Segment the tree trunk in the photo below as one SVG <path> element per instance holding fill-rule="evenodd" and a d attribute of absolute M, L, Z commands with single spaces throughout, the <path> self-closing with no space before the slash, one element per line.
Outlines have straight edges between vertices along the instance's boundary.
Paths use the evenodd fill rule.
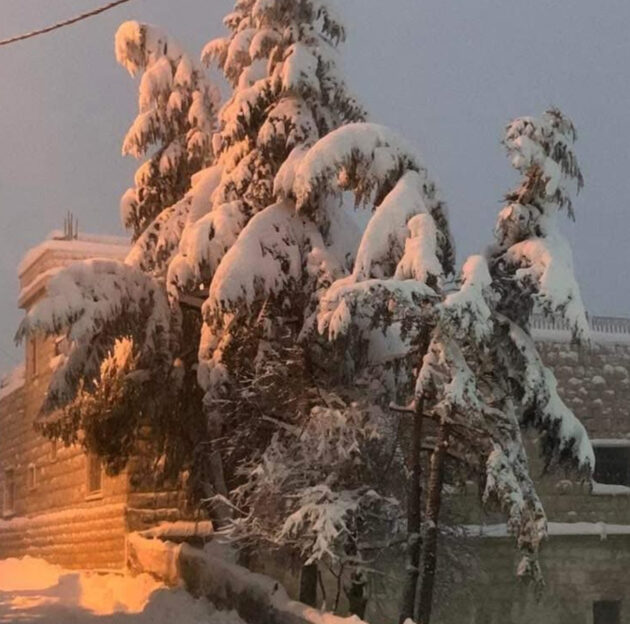
<path fill-rule="evenodd" d="M 351 615 L 355 615 L 362 620 L 364 619 L 368 600 L 366 591 L 367 585 L 367 580 L 365 575 L 362 571 L 352 571 L 350 584 L 346 591 L 346 593 L 349 603 L 349 611 Z"/>
<path fill-rule="evenodd" d="M 220 450 L 216 441 L 221 435 L 222 428 L 220 415 L 215 414 L 211 414 L 208 419 L 208 433 L 211 446 L 208 460 L 212 485 L 215 494 L 221 496 L 227 501 L 228 495 L 228 490 L 223 469 L 223 464 Z M 232 510 L 229 505 L 224 502 L 218 501 L 212 507 L 213 511 L 212 516 L 217 528 L 220 529 L 228 525 L 232 518 Z"/>
<path fill-rule="evenodd" d="M 316 564 L 312 564 L 308 565 L 303 565 L 300 576 L 299 597 L 299 601 L 313 607 L 317 607 L 317 595 L 318 569 Z"/>
<path fill-rule="evenodd" d="M 412 438 L 411 475 L 408 482 L 407 505 L 407 539 L 406 572 L 403 590 L 403 596 L 399 619 L 399 624 L 403 624 L 408 619 L 413 619 L 416 593 L 418 584 L 421 544 L 421 522 L 422 476 L 421 453 L 423 409 L 424 402 L 421 397 L 416 399 Z"/>
<path fill-rule="evenodd" d="M 438 431 L 436 446 L 431 457 L 427 491 L 426 511 L 425 516 L 427 525 L 422 550 L 422 562 L 423 572 L 419 595 L 418 614 L 418 624 L 429 624 L 431 617 L 435 579 L 437 567 L 438 526 L 442 497 L 442 489 L 444 474 L 444 467 L 448 444 L 447 426 L 441 422 Z"/>

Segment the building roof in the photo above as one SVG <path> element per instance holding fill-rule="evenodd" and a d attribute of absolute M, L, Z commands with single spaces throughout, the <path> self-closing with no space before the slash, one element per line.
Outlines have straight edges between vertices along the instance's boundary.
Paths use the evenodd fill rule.
<path fill-rule="evenodd" d="M 129 248 L 129 239 L 125 237 L 104 235 L 80 234 L 76 238 L 70 239 L 66 238 L 62 230 L 53 230 L 43 242 L 32 248 L 25 254 L 18 266 L 18 277 L 22 277 L 28 269 L 32 267 L 42 255 L 51 250 L 56 251 L 69 251 L 82 253 L 87 257 L 125 257 Z"/>
<path fill-rule="evenodd" d="M 59 230 L 54 230 L 44 241 L 27 252 L 18 266 L 18 276 L 20 280 L 20 291 L 18 302 L 20 307 L 27 308 L 32 302 L 43 290 L 50 277 L 61 268 L 73 262 L 90 258 L 102 258 L 124 260 L 127 255 L 130 246 L 128 238 L 113 236 L 95 235 L 87 233 L 69 237 Z"/>

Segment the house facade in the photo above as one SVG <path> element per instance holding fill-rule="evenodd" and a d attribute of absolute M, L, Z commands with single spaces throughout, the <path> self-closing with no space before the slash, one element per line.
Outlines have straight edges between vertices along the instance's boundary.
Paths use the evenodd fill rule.
<path fill-rule="evenodd" d="M 556 471 L 546 474 L 536 449 L 536 440 L 531 440 L 530 464 L 549 520 L 549 538 L 543 545 L 540 558 L 546 586 L 538 599 L 533 590 L 516 581 L 515 572 L 518 561 L 513 538 L 507 536 L 497 517 L 474 515 L 469 511 L 480 509 L 473 499 L 465 506 L 469 532 L 473 538 L 480 569 L 474 574 L 462 580 L 460 597 L 455 593 L 440 614 L 439 621 L 450 624 L 630 624 L 630 319 L 595 317 L 590 318 L 592 345 L 583 349 L 572 346 L 570 331 L 543 319 L 534 320 L 534 329 L 540 353 L 546 363 L 555 373 L 562 398 L 580 419 L 587 429 L 595 451 L 596 465 L 593 484 L 577 482 L 571 475 Z"/>
<path fill-rule="evenodd" d="M 68 568 L 123 568 L 126 561 L 126 536 L 129 531 L 150 526 L 163 519 L 177 519 L 180 506 L 177 493 L 147 481 L 148 471 L 139 457 L 120 475 L 112 477 L 106 475 L 97 457 L 88 456 L 79 445 L 69 447 L 46 439 L 33 429 L 53 371 L 50 364 L 60 346 L 57 340 L 37 338 L 26 342 L 24 363 L 0 384 L 0 493 L 1 497 L 0 538 L 0 558 L 28 555 L 44 558 Z M 26 254 L 18 269 L 20 284 L 19 306 L 28 311 L 43 295 L 47 281 L 56 270 L 75 261 L 91 258 L 124 259 L 128 250 L 128 241 L 123 238 L 83 235 L 54 232 L 44 242 Z"/>

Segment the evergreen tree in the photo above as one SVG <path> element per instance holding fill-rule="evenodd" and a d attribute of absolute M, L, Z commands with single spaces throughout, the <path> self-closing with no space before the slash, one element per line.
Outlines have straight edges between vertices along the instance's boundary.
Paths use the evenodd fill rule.
<path fill-rule="evenodd" d="M 546 529 L 544 512 L 530 477 L 520 427 L 534 423 L 542 435 L 548 460 L 571 460 L 584 472 L 593 467 L 593 455 L 585 430 L 559 398 L 552 373 L 543 366 L 528 328 L 534 302 L 546 313 L 565 316 L 580 338 L 588 327 L 573 273 L 570 251 L 554 225 L 556 213 L 570 202 L 567 189 L 572 180 L 583 183 L 572 148 L 574 127 L 556 110 L 539 119 L 518 120 L 509 126 L 505 143 L 515 166 L 527 174 L 524 182 L 509 198 L 511 204 L 498 215 L 497 242 L 486 259 L 474 256 L 465 263 L 461 287 L 453 293 L 443 287 L 451 256 L 448 233 L 438 227 L 445 222 L 444 210 L 434 196 L 426 197 L 427 183 L 409 187 L 410 173 L 394 178 L 409 167 L 408 151 L 401 162 L 399 142 L 394 157 L 383 132 L 363 123 L 343 128 L 325 137 L 308 152 L 291 178 L 299 207 L 338 184 L 382 196 L 380 182 L 386 179 L 389 191 L 366 228 L 352 274 L 335 282 L 319 299 L 318 328 L 339 344 L 351 369 L 350 383 L 368 380 L 375 398 L 387 395 L 384 371 L 379 359 L 397 374 L 389 381 L 390 396 L 415 398 L 405 410 L 413 416 L 411 477 L 407 500 L 408 520 L 408 575 L 400 621 L 418 614 L 423 624 L 429 622 L 436 566 L 438 525 L 446 456 L 451 453 L 476 471 L 483 470 L 484 503 L 501 507 L 524 555 L 518 573 L 541 581 L 536 554 Z M 423 436 L 422 419 L 435 421 L 436 441 L 427 476 L 424 541 L 420 543 L 420 444 Z M 414 604 L 421 563 L 424 570 L 418 605 Z M 422 362 L 413 389 L 413 360 Z"/>
<path fill-rule="evenodd" d="M 419 157 L 397 135 L 386 128 L 372 124 L 353 124 L 340 129 L 324 138 L 307 153 L 292 177 L 292 191 L 300 205 L 306 205 L 338 188 L 353 189 L 359 201 L 367 201 L 376 206 L 362 238 L 351 274 L 337 280 L 321 293 L 316 313 L 316 329 L 330 340 L 340 360 L 341 377 L 349 387 L 364 387 L 372 402 L 385 406 L 392 400 L 405 400 L 413 390 L 414 370 L 428 349 L 430 334 L 445 281 L 453 270 L 454 254 L 445 206 Z M 412 616 L 420 561 L 421 505 L 421 458 L 423 409 L 420 402 L 414 412 L 410 444 L 405 443 L 408 469 L 406 500 L 407 514 L 407 575 L 404 591 L 403 620 Z M 385 426 L 385 436 L 396 441 L 396 435 Z"/>
<path fill-rule="evenodd" d="M 465 264 L 461 289 L 446 298 L 419 376 L 415 395 L 424 401 L 424 408 L 438 424 L 437 444 L 431 460 L 426 507 L 426 530 L 423 548 L 423 575 L 417 612 L 419 623 L 428 624 L 431 618 L 433 586 L 437 560 L 437 535 L 446 445 L 454 447 L 460 456 L 479 457 L 485 472 L 483 503 L 503 509 L 523 555 L 517 575 L 542 583 L 537 553 L 546 534 L 546 517 L 531 478 L 520 429 L 532 424 L 541 435 L 547 464 L 569 462 L 585 475 L 594 468 L 594 457 L 585 429 L 558 397 L 554 375 L 542 364 L 529 328 L 534 309 L 565 321 L 572 327 L 577 340 L 587 340 L 588 324 L 574 275 L 570 248 L 557 229 L 556 216 L 564 207 L 573 216 L 569 190 L 572 183 L 581 189 L 582 177 L 572 148 L 576 135 L 572 123 L 557 110 L 547 111 L 540 119 L 522 117 L 509 124 L 504 142 L 514 166 L 525 175 L 520 187 L 508 195 L 508 205 L 500 212 L 496 229 L 497 242 L 488 252 L 488 259 L 473 257 Z"/>
<path fill-rule="evenodd" d="M 211 159 L 210 139 L 218 93 L 172 39 L 156 27 L 127 21 L 118 29 L 115 45 L 117 60 L 133 74 L 143 71 L 139 99 L 140 113 L 126 137 L 123 150 L 140 157 L 152 146 L 159 145 L 151 158 L 140 168 L 135 189 L 128 191 L 123 199 L 123 217 L 137 238 L 125 262 L 90 260 L 70 265 L 53 276 L 47 286 L 47 296 L 30 310 L 18 333 L 20 338 L 34 333 L 64 337 L 64 352 L 59 355 L 43 411 L 52 413 L 39 424 L 44 434 L 73 443 L 81 439 L 88 449 L 102 456 L 110 473 L 122 470 L 148 428 L 156 457 L 164 456 L 165 474 L 174 475 L 189 464 L 195 448 L 205 438 L 206 429 L 201 407 L 201 394 L 196 381 L 196 350 L 201 326 L 199 313 L 169 302 L 165 288 L 165 272 L 181 235 L 184 214 L 203 201 L 209 170 L 197 171 Z M 191 190 L 182 197 L 196 172 Z M 182 198 L 172 207 L 167 203 Z"/>
<path fill-rule="evenodd" d="M 176 203 L 189 189 L 192 175 L 212 161 L 211 138 L 215 125 L 218 91 L 208 81 L 204 74 L 183 51 L 177 42 L 157 27 L 128 20 L 120 26 L 115 37 L 115 51 L 118 62 L 127 69 L 132 76 L 142 73 L 139 90 L 138 113 L 124 140 L 122 149 L 123 155 L 131 155 L 139 159 L 152 150 L 150 157 L 136 171 L 134 187 L 127 190 L 121 199 L 121 214 L 124 225 L 132 231 L 135 241 L 164 209 Z"/>
<path fill-rule="evenodd" d="M 205 402 L 215 439 L 224 439 L 222 453 L 229 480 L 240 460 L 264 447 L 273 431 L 268 423 L 261 425 L 258 404 L 263 403 L 274 418 L 283 412 L 263 397 L 250 394 L 262 390 L 257 382 L 270 361 L 277 363 L 285 359 L 301 363 L 292 373 L 303 380 L 292 389 L 296 395 L 286 400 L 303 404 L 314 382 L 308 371 L 308 356 L 293 354 L 303 321 L 305 307 L 323 272 L 343 273 L 359 228 L 338 197 L 317 208 L 316 219 L 297 211 L 293 201 L 281 199 L 274 183 L 277 174 L 296 160 L 306 147 L 337 126 L 363 117 L 363 112 L 349 93 L 336 67 L 336 46 L 343 40 L 344 30 L 325 2 L 236 2 L 235 11 L 226 18 L 229 36 L 209 43 L 203 57 L 217 62 L 235 90 L 219 113 L 220 127 L 213 140 L 220 177 L 207 212 L 189 216 L 178 252 L 168 271 L 168 289 L 175 299 L 180 293 L 195 292 L 207 298 L 202 309 L 204 325 L 200 350 L 199 381 L 206 394 Z M 289 411 L 283 418 L 293 420 L 301 416 Z M 219 471 L 216 450 L 212 463 Z M 231 431 L 226 443 L 224 431 Z"/>

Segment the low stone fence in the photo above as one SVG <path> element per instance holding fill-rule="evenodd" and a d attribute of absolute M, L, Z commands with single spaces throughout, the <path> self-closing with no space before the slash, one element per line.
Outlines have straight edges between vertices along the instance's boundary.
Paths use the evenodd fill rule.
<path fill-rule="evenodd" d="M 345 618 L 322 612 L 291 599 L 284 588 L 277 582 L 266 576 L 252 572 L 229 560 L 230 551 L 210 542 L 204 549 L 192 547 L 188 544 L 176 544 L 146 537 L 139 534 L 131 534 L 128 539 L 128 562 L 131 569 L 137 572 L 147 572 L 169 584 L 181 584 L 194 596 L 205 597 L 220 609 L 236 611 L 242 619 L 251 624 L 366 624 L 356 616 Z"/>

